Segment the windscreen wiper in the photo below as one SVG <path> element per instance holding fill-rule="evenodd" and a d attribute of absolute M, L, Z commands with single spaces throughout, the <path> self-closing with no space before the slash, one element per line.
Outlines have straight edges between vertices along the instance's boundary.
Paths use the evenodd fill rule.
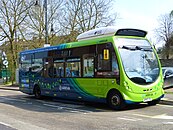
<path fill-rule="evenodd" d="M 123 46 L 120 48 L 125 49 L 134 51 L 137 50 L 148 51 L 152 51 L 152 47 L 148 46 Z"/>
<path fill-rule="evenodd" d="M 152 51 L 152 47 L 148 46 L 136 46 L 137 51 L 138 50 L 147 51 Z"/>
<path fill-rule="evenodd" d="M 123 46 L 120 48 L 124 49 L 131 50 L 135 51 L 136 49 L 136 47 L 134 46 Z"/>

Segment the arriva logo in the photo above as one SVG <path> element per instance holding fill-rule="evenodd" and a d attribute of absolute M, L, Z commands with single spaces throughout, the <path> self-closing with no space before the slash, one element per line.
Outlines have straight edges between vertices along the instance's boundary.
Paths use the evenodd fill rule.
<path fill-rule="evenodd" d="M 61 86 L 60 84 L 59 88 L 60 92 L 62 90 L 68 90 L 69 92 L 70 88 L 71 87 L 65 86 Z"/>

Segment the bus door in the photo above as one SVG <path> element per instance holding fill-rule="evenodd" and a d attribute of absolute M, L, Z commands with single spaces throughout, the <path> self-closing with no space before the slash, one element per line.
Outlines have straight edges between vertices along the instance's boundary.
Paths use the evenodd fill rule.
<path fill-rule="evenodd" d="M 95 95 L 98 94 L 97 81 L 97 79 L 95 77 L 95 70 L 96 72 L 95 65 L 95 55 L 94 53 L 92 54 L 84 54 L 83 57 L 83 78 L 79 81 L 81 81 L 81 85 L 85 87 L 84 88 L 89 92 L 91 92 Z"/>
<path fill-rule="evenodd" d="M 83 84 L 84 87 L 85 85 L 85 89 L 89 92 L 90 92 L 94 95 L 103 95 L 103 94 L 106 90 L 108 86 L 108 79 L 105 78 L 105 74 L 104 69 L 105 68 L 109 67 L 107 65 L 102 63 L 102 66 L 100 65 L 101 59 L 97 59 L 99 58 L 103 58 L 99 56 L 101 56 L 102 55 L 90 54 L 86 54 L 84 55 L 83 56 L 83 75 L 84 79 L 82 79 L 81 84 Z M 103 69 L 103 67 L 104 65 L 104 67 Z"/>

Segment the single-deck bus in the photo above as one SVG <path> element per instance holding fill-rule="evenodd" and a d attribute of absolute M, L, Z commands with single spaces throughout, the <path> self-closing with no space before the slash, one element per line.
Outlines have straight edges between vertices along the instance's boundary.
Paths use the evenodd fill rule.
<path fill-rule="evenodd" d="M 45 47 L 37 49 L 24 51 L 20 53 L 20 66 L 19 73 L 20 91 L 29 94 L 34 94 L 36 98 L 40 98 L 42 95 L 68 99 L 72 99 L 85 101 L 102 102 L 108 103 L 109 106 L 114 109 L 122 109 L 126 104 L 147 102 L 150 105 L 156 105 L 164 95 L 164 92 L 162 88 L 163 82 L 161 67 L 158 57 L 155 50 L 146 37 L 147 32 L 139 29 L 119 29 L 117 30 L 113 27 L 103 27 L 88 31 L 79 35 L 77 38 L 78 42 L 65 43 L 55 46 Z"/>

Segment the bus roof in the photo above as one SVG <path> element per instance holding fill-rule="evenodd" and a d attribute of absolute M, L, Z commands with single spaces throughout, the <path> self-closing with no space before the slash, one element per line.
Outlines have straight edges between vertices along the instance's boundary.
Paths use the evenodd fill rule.
<path fill-rule="evenodd" d="M 80 41 L 92 39 L 97 38 L 109 36 L 132 36 L 145 37 L 147 33 L 147 32 L 142 30 L 136 29 L 124 28 L 126 29 L 118 29 L 118 30 L 113 26 L 107 26 L 109 27 L 104 27 L 98 28 L 91 30 L 88 31 L 81 34 L 77 37 L 77 40 Z"/>

